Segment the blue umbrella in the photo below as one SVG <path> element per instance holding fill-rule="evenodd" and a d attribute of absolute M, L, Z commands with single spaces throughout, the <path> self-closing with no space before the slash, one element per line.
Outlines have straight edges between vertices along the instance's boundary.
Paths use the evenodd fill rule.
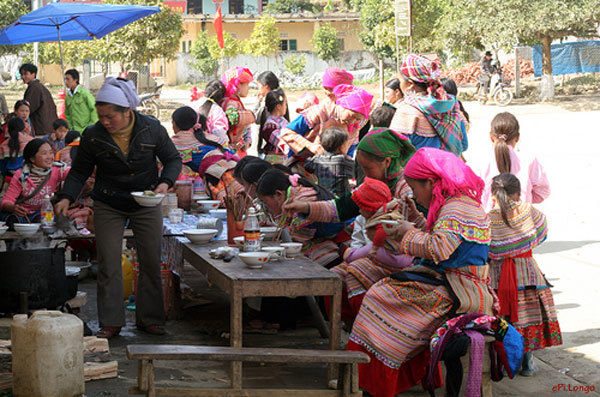
<path fill-rule="evenodd" d="M 141 18 L 160 12 L 160 8 L 156 6 L 147 6 L 125 5 L 79 3 L 58 3 L 49 4 L 22 16 L 18 20 L 3 28 L 0 34 L 0 44 L 11 45 L 35 42 L 59 42 L 62 67 L 62 50 L 61 41 L 84 40 L 91 40 L 95 38 L 101 38 L 107 34 Z"/>

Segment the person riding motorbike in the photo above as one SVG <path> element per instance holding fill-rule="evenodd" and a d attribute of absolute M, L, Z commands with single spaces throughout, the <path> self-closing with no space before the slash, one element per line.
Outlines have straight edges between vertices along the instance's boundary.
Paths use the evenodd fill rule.
<path fill-rule="evenodd" d="M 496 72 L 496 67 L 493 63 L 492 58 L 492 54 L 490 51 L 486 51 L 484 56 L 480 62 L 480 70 L 481 74 L 480 81 L 483 88 L 483 93 L 486 97 L 489 92 L 489 84 L 491 80 L 491 76 Z"/>

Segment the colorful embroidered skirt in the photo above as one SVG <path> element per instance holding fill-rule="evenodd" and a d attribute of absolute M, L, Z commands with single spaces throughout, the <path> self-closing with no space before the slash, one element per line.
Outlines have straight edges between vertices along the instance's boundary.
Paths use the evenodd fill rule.
<path fill-rule="evenodd" d="M 358 295 L 364 294 L 373 284 L 386 277 L 399 269 L 395 268 L 390 268 L 378 262 L 375 262 L 366 257 L 355 260 L 349 264 L 343 263 L 331 269 L 333 271 L 339 274 L 343 281 L 349 298 L 352 298 Z"/>
<path fill-rule="evenodd" d="M 562 344 L 562 337 L 551 290 L 548 287 L 543 289 L 527 289 L 518 291 L 518 312 L 519 320 L 512 324 L 524 338 L 525 352 L 537 350 L 548 347 Z"/>
<path fill-rule="evenodd" d="M 374 355 L 377 359 L 390 368 L 397 369 L 404 363 L 415 356 L 429 345 L 430 338 L 433 333 L 448 317 L 453 302 L 449 290 L 443 285 L 439 286 L 410 281 L 401 282 L 390 278 L 385 278 L 371 287 L 366 294 L 349 339 L 364 347 Z"/>

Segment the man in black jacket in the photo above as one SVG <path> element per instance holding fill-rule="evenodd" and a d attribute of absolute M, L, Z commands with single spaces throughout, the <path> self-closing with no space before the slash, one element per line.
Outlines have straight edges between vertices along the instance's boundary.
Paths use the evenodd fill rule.
<path fill-rule="evenodd" d="M 20 67 L 19 72 L 24 83 L 29 84 L 24 94 L 24 99 L 29 102 L 30 112 L 30 117 L 34 132 L 38 136 L 43 136 L 54 132 L 52 127 L 54 122 L 57 118 L 57 109 L 51 94 L 49 90 L 37 79 L 37 67 L 27 62 Z"/>
<path fill-rule="evenodd" d="M 182 164 L 179 154 L 163 126 L 154 118 L 134 112 L 139 100 L 132 82 L 108 77 L 95 98 L 99 121 L 85 129 L 72 168 L 58 197 L 60 201 L 55 206 L 55 214 L 64 214 L 70 204 L 76 200 L 86 180 L 96 168 L 95 186 L 92 195 L 94 202 L 94 222 L 99 262 L 97 303 L 100 328 L 98 337 L 110 338 L 117 335 L 125 324 L 121 264 L 123 229 L 129 218 L 135 237 L 140 268 L 136 301 L 136 321 L 138 328 L 152 334 L 164 334 L 165 317 L 160 272 L 162 228 L 161 206 L 149 207 L 140 207 L 131 196 L 131 192 L 152 190 L 156 193 L 165 193 L 175 182 L 181 171 Z M 164 166 L 159 177 L 157 157 Z"/>

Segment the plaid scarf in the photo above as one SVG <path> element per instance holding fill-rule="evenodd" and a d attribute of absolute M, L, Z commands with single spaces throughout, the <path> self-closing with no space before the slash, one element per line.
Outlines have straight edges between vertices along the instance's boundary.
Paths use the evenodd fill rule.
<path fill-rule="evenodd" d="M 458 102 L 455 97 L 448 95 L 446 100 L 441 100 L 429 95 L 408 95 L 404 97 L 404 102 L 422 112 L 431 124 L 441 139 L 443 149 L 459 156 L 464 150 L 462 142 L 463 133 L 462 129 L 461 116 Z"/>

